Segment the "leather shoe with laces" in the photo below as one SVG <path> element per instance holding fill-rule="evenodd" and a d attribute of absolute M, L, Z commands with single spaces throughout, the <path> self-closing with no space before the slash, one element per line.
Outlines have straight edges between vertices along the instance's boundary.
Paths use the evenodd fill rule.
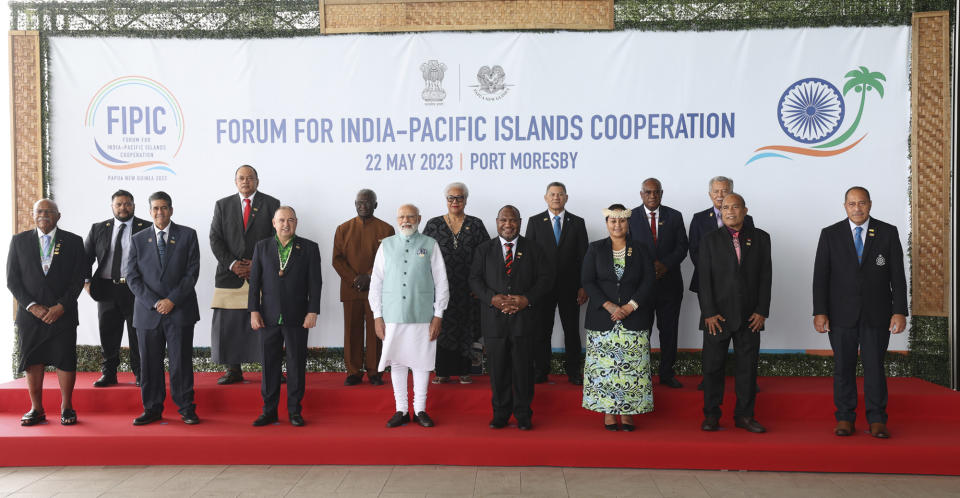
<path fill-rule="evenodd" d="M 741 428 L 753 433 L 762 433 L 766 432 L 765 427 L 751 417 L 734 417 L 735 425 L 737 428 Z"/>
<path fill-rule="evenodd" d="M 837 436 L 852 436 L 855 430 L 854 422 L 848 421 L 838 421 L 837 425 L 834 430 L 834 434 Z"/>
<path fill-rule="evenodd" d="M 252 424 L 255 427 L 260 427 L 275 423 L 278 421 L 278 417 L 276 413 L 268 414 L 264 413 L 259 415 Z"/>
<path fill-rule="evenodd" d="M 398 411 L 387 421 L 386 427 L 390 428 L 394 428 L 404 424 L 410 421 L 409 414 Z"/>
<path fill-rule="evenodd" d="M 154 422 L 159 421 L 162 419 L 161 413 L 157 412 L 149 412 L 145 411 L 138 417 L 133 421 L 133 425 L 138 426 L 146 425 Z"/>
<path fill-rule="evenodd" d="M 225 374 L 218 378 L 217 383 L 219 385 L 226 385 L 230 384 L 239 383 L 243 381 L 242 372 L 234 370 L 228 370 Z"/>
<path fill-rule="evenodd" d="M 715 417 L 706 417 L 701 424 L 701 430 L 711 432 L 719 430 L 719 420 Z"/>
<path fill-rule="evenodd" d="M 423 427 L 432 427 L 435 425 L 433 421 L 425 411 L 418 412 L 412 417 L 413 421 L 417 423 Z"/>
<path fill-rule="evenodd" d="M 181 415 L 181 418 L 184 423 L 188 425 L 195 425 L 200 423 L 200 420 L 197 415 L 195 411 L 191 410 L 186 413 Z"/>
<path fill-rule="evenodd" d="M 305 425 L 305 422 L 302 416 L 298 413 L 296 414 L 291 414 L 289 417 L 291 425 L 298 427 L 301 427 Z"/>
<path fill-rule="evenodd" d="M 116 374 L 111 375 L 105 373 L 93 383 L 93 387 L 100 388 L 118 384 L 118 382 Z"/>
<path fill-rule="evenodd" d="M 890 435 L 886 428 L 886 424 L 881 422 L 870 423 L 870 431 L 871 435 L 877 438 L 885 439 L 890 437 Z"/>

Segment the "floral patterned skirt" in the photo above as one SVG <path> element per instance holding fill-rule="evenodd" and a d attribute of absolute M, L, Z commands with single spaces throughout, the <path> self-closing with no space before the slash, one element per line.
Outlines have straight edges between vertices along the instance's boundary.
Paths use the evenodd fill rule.
<path fill-rule="evenodd" d="M 653 392 L 650 365 L 650 331 L 633 331 L 625 329 L 618 321 L 611 330 L 603 331 L 587 330 L 582 407 L 586 409 L 607 414 L 626 415 L 645 413 L 653 411 Z"/>

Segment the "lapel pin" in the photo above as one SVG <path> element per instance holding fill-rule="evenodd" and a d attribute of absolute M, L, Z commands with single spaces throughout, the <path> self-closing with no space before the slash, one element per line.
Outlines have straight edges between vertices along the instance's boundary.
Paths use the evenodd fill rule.
<path fill-rule="evenodd" d="M 470 230 L 470 227 L 468 226 L 464 228 L 467 230 Z"/>
<path fill-rule="evenodd" d="M 151 238 L 148 238 L 148 242 L 152 243 L 155 241 Z"/>
<path fill-rule="evenodd" d="M 253 211 L 257 212 L 255 211 L 258 211 L 258 208 L 254 207 L 253 210 Z"/>
<path fill-rule="evenodd" d="M 108 221 L 105 226 L 108 227 L 112 226 L 111 225 L 110 221 L 109 223 Z"/>
<path fill-rule="evenodd" d="M 549 219 L 545 217 L 543 220 L 544 221 L 549 221 Z"/>
<path fill-rule="evenodd" d="M 712 212 L 710 212 L 709 215 L 710 217 L 714 217 L 714 213 Z"/>
<path fill-rule="evenodd" d="M 884 266 L 886 261 L 885 262 L 885 258 L 881 255 L 877 255 L 879 256 L 876 259 L 876 265 L 879 266 Z"/>
<path fill-rule="evenodd" d="M 628 257 L 632 257 L 632 247 L 628 247 L 627 254 Z"/>
<path fill-rule="evenodd" d="M 300 249 L 300 245 L 295 245 L 295 249 L 299 250 Z"/>

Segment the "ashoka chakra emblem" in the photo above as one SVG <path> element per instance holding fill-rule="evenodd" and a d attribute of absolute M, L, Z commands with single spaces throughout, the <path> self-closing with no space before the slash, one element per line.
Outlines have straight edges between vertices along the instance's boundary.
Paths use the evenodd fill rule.
<path fill-rule="evenodd" d="M 804 143 L 815 143 L 825 140 L 836 132 L 843 120 L 845 112 L 845 104 L 841 94 L 835 86 L 827 81 L 817 78 L 808 78 L 796 82 L 785 90 L 778 103 L 778 120 L 784 132 L 794 140 Z"/>

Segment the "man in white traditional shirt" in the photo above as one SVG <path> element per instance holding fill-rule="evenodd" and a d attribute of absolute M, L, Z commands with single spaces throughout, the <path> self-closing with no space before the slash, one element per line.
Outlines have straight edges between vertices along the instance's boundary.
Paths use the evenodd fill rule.
<path fill-rule="evenodd" d="M 435 368 L 436 339 L 440 331 L 443 313 L 449 301 L 449 288 L 442 254 L 435 240 L 418 232 L 421 217 L 417 206 L 409 204 L 399 207 L 397 218 L 399 233 L 384 239 L 377 251 L 372 272 L 368 298 L 375 321 L 376 334 L 384 342 L 378 370 L 382 372 L 390 365 L 397 412 L 387 421 L 387 427 L 397 427 L 411 420 L 408 410 L 407 376 L 409 371 L 413 372 L 414 394 L 414 408 L 412 420 L 424 427 L 431 427 L 435 424 L 425 411 L 430 371 Z"/>

